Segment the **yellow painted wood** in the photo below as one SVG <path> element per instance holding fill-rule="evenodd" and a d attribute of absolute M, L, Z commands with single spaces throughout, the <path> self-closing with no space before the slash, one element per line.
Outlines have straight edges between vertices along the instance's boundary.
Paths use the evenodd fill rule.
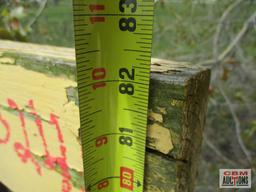
<path fill-rule="evenodd" d="M 83 192 L 83 187 L 81 146 L 79 139 L 79 112 L 75 98 L 70 99 L 76 91 L 77 84 L 75 80 L 75 53 L 73 49 L 4 41 L 0 40 L 0 180 L 14 192 Z M 209 71 L 194 66 L 190 67 L 187 63 L 181 63 L 152 58 L 151 73 L 152 71 L 151 106 L 149 112 L 148 139 L 147 147 L 152 150 L 146 154 L 146 180 L 145 192 L 163 191 L 192 192 L 194 187 L 196 170 L 205 115 L 207 100 L 207 88 L 209 80 Z M 45 150 L 33 113 L 29 105 L 32 101 L 36 112 L 41 119 L 45 138 L 51 156 L 61 157 L 60 144 L 56 128 L 50 121 L 50 114 L 57 115 L 67 155 L 66 165 L 71 177 L 68 181 L 72 189 L 67 190 L 63 179 L 68 179 L 61 174 L 60 163 L 55 163 L 51 170 L 45 162 Z M 15 150 L 14 145 L 18 142 L 24 146 L 26 145 L 19 115 L 21 111 L 24 116 L 24 120 L 30 145 L 30 149 L 34 162 L 27 158 L 24 163 Z M 180 138 L 181 134 L 186 137 L 195 139 L 197 143 L 194 142 L 193 149 Z M 11 108 L 8 104 L 8 100 L 16 103 L 20 109 Z M 182 120 L 174 119 L 174 123 L 169 120 L 178 114 Z M 170 161 L 171 155 L 181 159 L 177 161 Z M 35 161 L 41 168 L 41 176 L 35 166 Z M 10 136 L 7 135 L 6 122 L 8 122 Z M 182 158 L 186 158 L 189 163 L 184 163 Z M 193 95 L 188 97 L 188 90 Z M 194 116 L 195 112 L 201 118 Z M 7 141 L 3 142 L 7 136 L 9 137 Z M 169 92 L 174 89 L 174 93 Z M 197 130 L 196 134 L 192 130 Z M 71 88 L 71 92 L 67 91 Z"/>
<path fill-rule="evenodd" d="M 33 100 L 36 111 L 41 118 L 46 140 L 51 154 L 57 156 L 60 154 L 56 130 L 49 123 L 50 114 L 53 113 L 59 117 L 60 125 L 67 150 L 67 161 L 69 169 L 73 169 L 79 172 L 83 172 L 81 152 L 81 146 L 79 140 L 79 113 L 77 105 L 72 101 L 68 101 L 66 88 L 77 86 L 76 82 L 63 77 L 58 77 L 52 76 L 26 69 L 18 65 L 10 65 L 12 60 L 7 57 L 3 60 L 6 64 L 0 64 L 0 90 L 5 90 L 0 92 L 0 114 L 9 124 L 11 131 L 10 139 L 6 145 L 0 144 L 0 154 L 6 154 L 4 159 L 1 159 L 0 168 L 0 180 L 9 186 L 16 192 L 31 191 L 31 189 L 40 187 L 40 191 L 52 191 L 61 192 L 61 175 L 54 170 L 50 170 L 43 166 L 42 176 L 38 175 L 33 164 L 29 160 L 28 163 L 22 163 L 13 148 L 14 143 L 18 141 L 25 144 L 24 137 L 22 131 L 21 125 L 17 111 L 8 109 L 8 99 L 15 101 L 19 108 L 24 110 L 25 117 L 25 121 L 31 148 L 31 153 L 39 157 L 44 157 L 45 154 L 41 139 L 39 135 L 38 128 L 35 123 L 33 118 L 25 115 L 33 112 L 28 107 L 29 100 Z M 148 147 L 167 154 L 173 147 L 169 130 L 157 124 L 149 125 L 148 139 L 155 141 L 148 143 Z M 149 116 L 153 120 L 159 121 L 160 124 L 163 120 L 161 115 L 150 111 Z M 41 182 L 54 181 L 51 185 L 40 185 Z M 22 177 L 18 174 L 14 174 L 16 170 L 19 173 L 26 173 L 27 177 Z M 4 129 L 0 129 L 0 138 L 6 134 Z M 78 191 L 75 186 L 72 191 Z M 29 181 L 28 185 L 23 183 Z M 12 159 L 11 164 L 9 159 Z"/>
<path fill-rule="evenodd" d="M 14 150 L 13 144 L 18 141 L 24 144 L 25 143 L 20 121 L 19 116 L 12 111 L 7 110 L 8 107 L 7 100 L 11 99 L 16 102 L 20 109 L 23 109 L 25 114 L 32 111 L 27 106 L 30 99 L 34 101 L 35 110 L 43 120 L 44 133 L 51 155 L 60 156 L 57 133 L 53 126 L 48 123 L 51 112 L 59 117 L 59 121 L 65 144 L 67 151 L 67 162 L 70 169 L 74 169 L 79 172 L 83 172 L 81 153 L 81 146 L 78 139 L 79 119 L 79 113 L 78 108 L 73 101 L 69 102 L 66 95 L 65 88 L 71 86 L 76 86 L 76 82 L 66 79 L 58 77 L 51 77 L 44 74 L 24 69 L 23 67 L 14 65 L 0 65 L 0 115 L 9 123 L 10 129 L 10 139 L 7 144 L 0 144 L 1 163 L 0 164 L 0 180 L 7 184 L 16 192 L 31 191 L 36 188 L 40 187 L 40 191 L 52 191 L 61 192 L 61 175 L 55 171 L 47 169 L 43 166 L 42 177 L 37 174 L 33 165 L 31 162 L 23 164 Z M 32 153 L 40 157 L 44 157 L 44 149 L 37 128 L 33 118 L 25 117 L 25 121 Z M 0 138 L 7 134 L 0 123 Z M 25 173 L 27 175 L 21 178 L 21 173 Z M 50 180 L 55 182 L 46 185 Z M 79 191 L 74 187 L 72 191 Z M 30 184 L 23 184 L 27 182 Z"/>
<path fill-rule="evenodd" d="M 67 61 L 74 61 L 75 59 L 75 50 L 70 48 L 59 47 L 44 45 L 40 45 L 29 43 L 15 43 L 12 41 L 0 40 L 0 55 L 2 51 L 3 52 L 11 52 L 15 53 L 24 54 L 39 55 L 46 58 L 56 58 Z"/>
<path fill-rule="evenodd" d="M 22 163 L 15 152 L 13 148 L 13 143 L 20 141 L 22 142 L 24 139 L 19 128 L 21 126 L 16 124 L 18 123 L 17 116 L 4 111 L 0 110 L 1 115 L 7 119 L 12 129 L 12 133 L 8 144 L 4 145 L 0 145 L 1 162 L 0 165 L 0 180 L 12 190 L 15 192 L 34 192 L 38 191 L 43 192 L 62 192 L 61 186 L 62 176 L 54 170 L 50 170 L 42 166 L 42 175 L 38 175 L 33 164 L 29 161 L 26 163 Z M 36 134 L 36 128 L 34 124 L 31 120 L 26 120 L 27 124 L 29 128 L 29 137 L 31 138 L 32 150 L 34 152 L 37 154 L 41 154 L 42 150 L 42 147 L 34 134 Z M 73 188 L 70 192 L 80 192 L 81 190 L 77 188 Z M 1 129 L 0 135 L 3 136 L 3 130 Z"/>

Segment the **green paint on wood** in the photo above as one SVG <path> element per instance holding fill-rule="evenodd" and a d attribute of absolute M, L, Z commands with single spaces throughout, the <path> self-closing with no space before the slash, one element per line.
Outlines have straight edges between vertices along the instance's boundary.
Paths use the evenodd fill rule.
<path fill-rule="evenodd" d="M 210 75 L 210 71 L 206 69 L 202 69 L 198 67 L 186 65 L 175 70 L 161 70 L 161 60 L 159 64 L 159 73 L 155 68 L 151 75 L 149 105 L 149 110 L 162 115 L 162 122 L 156 122 L 170 131 L 173 148 L 167 155 L 159 151 L 151 149 L 147 151 L 146 156 L 145 191 L 150 192 L 192 192 L 195 186 L 197 171 L 197 167 L 199 160 L 207 104 L 208 90 Z M 25 46 L 27 44 L 13 43 L 13 49 L 9 48 L 12 43 L 8 42 L 8 50 L 3 48 L 0 51 L 0 64 L 18 65 L 28 70 L 39 72 L 51 77 L 62 77 L 75 81 L 75 62 L 73 57 L 69 59 L 65 58 L 57 57 L 58 53 L 54 47 L 52 48 L 53 56 L 49 57 L 41 54 L 37 49 L 43 50 L 43 46 L 33 45 L 31 52 L 21 53 L 17 50 L 16 46 Z M 67 97 L 68 102 L 74 102 L 78 106 L 77 88 L 73 86 L 68 86 L 63 90 Z M 69 172 L 72 176 L 72 184 L 79 189 L 83 184 L 82 172 L 70 168 Z M 5 63 L 1 58 L 10 58 L 16 62 Z M 75 51 L 71 49 L 66 51 L 71 55 Z M 148 124 L 153 124 L 155 120 L 149 119 Z M 57 174 L 60 171 L 57 166 L 55 170 Z M 5 42 L 0 40 L 2 48 Z M 41 162 L 44 157 L 38 157 Z M 29 114 L 25 118 L 32 118 Z M 48 47 L 48 52 L 51 52 L 51 48 Z M 18 116 L 17 112 L 10 111 Z M 4 110 L 9 110 L 6 106 Z M 54 56 L 56 53 L 56 59 Z M 170 63 L 170 69 L 172 68 Z"/>

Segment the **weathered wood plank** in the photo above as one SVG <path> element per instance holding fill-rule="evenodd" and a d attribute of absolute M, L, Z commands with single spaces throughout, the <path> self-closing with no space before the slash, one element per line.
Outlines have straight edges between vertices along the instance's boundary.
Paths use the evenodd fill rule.
<path fill-rule="evenodd" d="M 0 153 L 5 155 L 0 159 L 0 180 L 14 192 L 34 191 L 35 187 L 40 191 L 69 192 L 83 191 L 81 148 L 79 137 L 79 117 L 75 70 L 75 56 L 73 49 L 11 42 L 0 40 Z M 146 163 L 145 191 L 151 192 L 160 191 L 192 192 L 196 181 L 198 159 L 199 157 L 206 111 L 209 80 L 210 74 L 209 70 L 183 63 L 172 62 L 158 59 L 152 59 L 150 93 Z M 61 155 L 60 146 L 65 147 L 66 155 Z M 59 136 L 60 131 L 63 137 L 63 144 Z M 21 178 L 20 175 L 26 173 L 27 177 Z M 53 157 L 59 157 L 49 159 L 49 154 Z M 51 184 L 45 185 L 50 180 Z"/>

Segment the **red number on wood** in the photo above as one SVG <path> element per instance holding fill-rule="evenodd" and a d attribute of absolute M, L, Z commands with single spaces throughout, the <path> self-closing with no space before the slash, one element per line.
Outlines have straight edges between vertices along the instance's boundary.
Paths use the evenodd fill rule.
<path fill-rule="evenodd" d="M 23 163 L 27 163 L 27 161 L 29 158 L 34 165 L 38 174 L 41 175 L 41 167 L 34 157 L 31 153 L 30 144 L 27 130 L 26 129 L 25 119 L 24 116 L 23 112 L 18 106 L 12 99 L 7 99 L 7 102 L 10 108 L 14 110 L 17 110 L 18 112 L 22 130 L 25 141 L 25 146 L 19 142 L 15 142 L 14 144 L 14 148 L 18 156 L 21 160 Z"/>
<path fill-rule="evenodd" d="M 11 132 L 10 127 L 7 121 L 3 118 L 1 114 L 0 115 L 0 125 L 2 124 L 6 131 L 6 132 L 5 136 L 1 138 L 0 136 L 0 144 L 7 144 L 10 138 L 10 136 Z"/>
<path fill-rule="evenodd" d="M 67 150 L 64 144 L 64 139 L 59 125 L 58 118 L 57 116 L 52 113 L 50 115 L 50 123 L 55 126 L 56 132 L 57 130 L 57 135 L 60 145 L 60 149 L 61 157 L 56 157 L 56 161 L 57 163 L 60 167 L 62 176 L 63 176 L 62 183 L 62 191 L 65 192 L 69 192 L 72 188 L 70 181 L 71 177 L 71 176 L 69 173 L 69 168 L 67 164 L 67 159 L 66 152 Z"/>
<path fill-rule="evenodd" d="M 51 169 L 55 169 L 57 165 L 63 178 L 62 179 L 62 192 L 70 192 L 72 189 L 72 185 L 70 181 L 71 180 L 71 176 L 69 172 L 69 168 L 67 162 L 67 151 L 61 129 L 59 123 L 58 117 L 52 113 L 50 115 L 50 119 L 49 121 L 51 125 L 53 125 L 56 130 L 57 136 L 57 142 L 54 143 L 59 143 L 60 156 L 54 156 L 49 153 L 47 142 L 45 138 L 43 125 L 41 117 L 37 114 L 34 105 L 33 100 L 29 100 L 28 107 L 31 111 L 27 113 L 33 116 L 36 125 L 38 129 L 39 134 L 41 138 L 45 153 L 43 156 L 45 157 L 45 166 Z M 14 149 L 20 159 L 22 163 L 28 163 L 30 160 L 34 165 L 38 174 L 42 176 L 42 172 L 40 164 L 36 160 L 31 152 L 29 138 L 26 126 L 25 118 L 23 113 L 24 113 L 12 99 L 7 99 L 7 103 L 10 109 L 18 112 L 18 117 L 21 124 L 21 128 L 25 143 L 23 144 L 19 142 L 14 142 Z M 4 119 L 0 113 L 0 127 L 3 125 L 7 132 L 5 137 L 0 137 L 0 144 L 6 144 L 9 140 L 11 134 L 11 130 L 7 120 Z"/>

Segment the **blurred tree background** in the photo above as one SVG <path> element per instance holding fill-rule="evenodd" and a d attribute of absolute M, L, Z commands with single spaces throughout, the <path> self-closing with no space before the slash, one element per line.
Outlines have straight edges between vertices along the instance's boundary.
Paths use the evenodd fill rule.
<path fill-rule="evenodd" d="M 72 0 L 0 0 L 0 38 L 20 41 L 35 42 L 33 43 L 47 44 L 60 46 L 73 47 L 74 45 L 73 35 L 72 12 Z"/>
<path fill-rule="evenodd" d="M 212 68 L 212 77 L 207 122 L 203 147 L 202 160 L 200 164 L 199 177 L 197 192 L 210 192 L 221 191 L 218 187 L 218 172 L 220 168 L 251 168 L 253 172 L 253 192 L 256 192 L 256 178 L 255 174 L 256 168 L 256 0 L 158 0 L 156 4 L 153 49 L 153 56 L 166 59 L 180 61 L 187 61 L 194 65 L 199 65 Z M 0 0 L 0 38 L 21 41 L 69 47 L 74 47 L 72 16 L 72 0 Z"/>

